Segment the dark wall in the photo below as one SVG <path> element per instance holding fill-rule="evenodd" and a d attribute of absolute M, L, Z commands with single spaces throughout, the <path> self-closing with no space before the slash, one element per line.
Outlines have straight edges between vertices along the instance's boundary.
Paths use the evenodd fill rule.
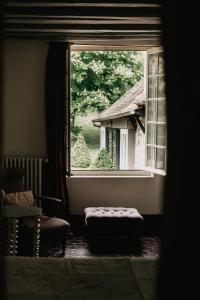
<path fill-rule="evenodd" d="M 196 46 L 199 35 L 198 12 L 197 5 L 195 1 L 186 2 L 170 1 L 165 0 L 163 6 L 163 23 L 164 43 L 166 54 L 166 83 L 167 103 L 168 125 L 168 167 L 166 183 L 164 209 L 165 219 L 164 237 L 162 242 L 160 275 L 159 280 L 158 299 L 167 300 L 172 299 L 195 299 L 198 292 L 197 277 L 193 274 L 198 274 L 197 263 L 199 254 L 197 250 L 197 240 L 199 236 L 198 225 L 199 209 L 198 211 L 199 201 L 199 148 L 197 144 L 199 136 L 199 118 L 200 114 L 198 105 L 199 99 L 199 65 L 198 50 Z"/>
<path fill-rule="evenodd" d="M 3 37 L 2 39 L 3 31 L 3 24 L 2 19 L 4 7 L 4 1 L 1 1 L 0 4 L 0 157 L 1 159 L 2 149 L 2 71 L 2 53 Z M 2 271 L 3 268 L 2 251 L 2 238 L 1 240 L 2 234 L 2 226 L 1 211 L 0 212 L 0 267 Z M 0 299 L 4 299 L 4 286 L 5 286 L 4 282 L 4 278 L 2 275 L 3 272 L 1 271 L 0 281 Z M 0 209 L 1 210 L 1 206 Z"/>

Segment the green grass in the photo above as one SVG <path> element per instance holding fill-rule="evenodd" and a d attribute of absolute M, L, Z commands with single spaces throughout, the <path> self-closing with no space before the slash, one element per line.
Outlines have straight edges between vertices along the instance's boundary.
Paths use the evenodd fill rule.
<path fill-rule="evenodd" d="M 83 127 L 82 128 L 82 133 L 88 146 L 90 154 L 92 158 L 92 162 L 93 162 L 98 154 L 100 146 L 100 128 L 96 127 L 94 127 L 92 120 L 92 119 L 96 118 L 97 114 L 98 113 L 90 112 L 86 115 L 88 116 L 77 116 L 75 121 L 75 125 Z M 87 168 L 71 168 L 74 170 L 89 170 L 90 168 L 91 167 Z M 74 143 L 72 140 L 71 145 L 72 148 L 74 144 Z"/>
<path fill-rule="evenodd" d="M 75 125 L 83 127 L 82 128 L 82 134 L 84 135 L 86 143 L 87 143 L 88 147 L 92 149 L 96 149 L 100 147 L 100 130 L 98 127 L 94 127 L 92 120 L 92 119 L 96 118 L 97 114 L 98 113 L 90 112 L 86 115 L 88 116 L 77 116 L 75 121 Z"/>

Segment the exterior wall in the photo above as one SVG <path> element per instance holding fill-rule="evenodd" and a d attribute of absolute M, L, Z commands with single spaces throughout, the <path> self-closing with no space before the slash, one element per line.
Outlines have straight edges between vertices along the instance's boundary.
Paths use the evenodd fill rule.
<path fill-rule="evenodd" d="M 101 122 L 101 126 L 113 128 L 126 129 L 127 127 L 127 118 L 118 118 L 120 119 L 115 119 L 108 121 L 103 121 Z"/>
<path fill-rule="evenodd" d="M 105 121 L 101 123 L 102 127 L 100 128 L 106 128 L 102 126 L 106 126 L 112 128 L 117 128 L 121 130 L 129 128 L 128 129 L 128 138 L 127 136 L 128 141 L 127 162 L 126 167 L 124 167 L 125 165 L 122 160 L 124 160 L 124 152 L 122 148 L 122 134 L 120 134 L 120 169 L 142 169 L 144 166 L 144 161 L 145 157 L 144 153 L 145 149 L 145 135 L 142 131 L 139 125 L 139 124 L 136 123 L 136 128 L 131 121 L 128 121 L 128 118 L 120 118 L 118 119 L 113 119 L 112 121 L 112 125 L 108 126 L 110 122 L 105 122 Z M 144 118 L 141 118 L 141 122 L 142 122 L 144 126 Z"/>

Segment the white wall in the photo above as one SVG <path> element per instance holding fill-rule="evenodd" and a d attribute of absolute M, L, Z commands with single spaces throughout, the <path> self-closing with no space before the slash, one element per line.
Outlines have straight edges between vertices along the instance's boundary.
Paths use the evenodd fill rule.
<path fill-rule="evenodd" d="M 156 176 L 152 178 L 84 178 L 80 178 L 72 177 L 67 180 L 68 189 L 70 197 L 70 209 L 72 214 L 82 214 L 85 207 L 90 206 L 117 206 L 134 207 L 138 209 L 141 213 L 148 214 L 157 214 L 162 213 L 162 201 L 163 193 L 164 177 L 160 176 Z"/>
<path fill-rule="evenodd" d="M 3 117 L 4 132 L 3 155 L 21 155 L 46 156 L 46 151 L 45 128 L 44 105 L 44 78 L 46 57 L 48 46 L 45 42 L 41 41 L 21 40 L 9 40 L 5 42 L 4 67 L 4 84 L 3 102 L 4 106 Z M 71 178 L 67 181 L 69 193 L 71 213 L 76 214 L 83 214 L 83 209 L 87 206 L 101 206 L 99 205 L 137 207 L 141 213 L 150 214 L 159 214 L 162 210 L 163 177 L 159 176 L 152 178 Z"/>
<path fill-rule="evenodd" d="M 45 64 L 47 49 L 47 44 L 43 42 L 23 40 L 7 40 L 4 45 L 3 68 L 3 88 L 3 140 L 3 155 L 24 155 L 29 156 L 33 155 L 37 156 L 45 156 L 46 150 L 44 112 L 44 80 Z"/>

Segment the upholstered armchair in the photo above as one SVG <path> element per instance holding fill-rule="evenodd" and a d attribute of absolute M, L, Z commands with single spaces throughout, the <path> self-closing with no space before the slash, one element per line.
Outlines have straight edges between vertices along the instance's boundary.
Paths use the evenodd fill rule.
<path fill-rule="evenodd" d="M 56 217 L 56 209 L 61 203 L 60 199 L 49 197 L 41 197 L 33 195 L 32 191 L 25 191 L 23 182 L 24 170 L 20 168 L 2 168 L 0 171 L 0 189 L 1 213 L 4 221 L 7 240 L 6 255 L 17 255 L 20 251 L 18 253 L 18 248 L 23 249 L 22 245 L 18 245 L 18 240 L 20 244 L 32 245 L 32 255 L 39 256 L 39 246 L 42 244 L 48 245 L 48 243 L 61 243 L 62 247 L 62 255 L 64 254 L 67 236 L 69 231 L 70 224 L 65 220 Z M 49 214 L 45 214 L 44 208 L 47 208 Z M 24 253 L 22 249 L 20 253 Z"/>

